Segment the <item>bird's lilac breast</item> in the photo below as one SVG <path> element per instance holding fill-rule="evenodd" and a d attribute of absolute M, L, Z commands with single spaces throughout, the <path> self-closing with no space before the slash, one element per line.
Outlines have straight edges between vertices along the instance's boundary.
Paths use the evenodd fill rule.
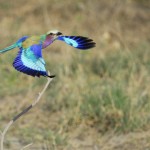
<path fill-rule="evenodd" d="M 50 35 L 48 35 L 42 45 L 42 48 L 45 48 L 50 45 L 53 41 L 53 37 Z"/>

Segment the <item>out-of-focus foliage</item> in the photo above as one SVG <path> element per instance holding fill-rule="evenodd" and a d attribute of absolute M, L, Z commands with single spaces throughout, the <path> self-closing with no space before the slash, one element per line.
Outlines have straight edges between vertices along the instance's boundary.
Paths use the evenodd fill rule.
<path fill-rule="evenodd" d="M 20 138 L 21 145 L 23 141 L 28 142 L 35 141 L 43 143 L 47 145 L 49 149 L 82 149 L 82 144 L 85 149 L 88 142 L 91 145 L 106 145 L 100 139 L 100 135 L 111 132 L 118 133 L 127 133 L 133 131 L 141 131 L 148 130 L 150 122 L 149 118 L 150 110 L 150 58 L 149 60 L 150 52 L 150 32 L 149 28 L 150 22 L 150 1 L 146 0 L 112 0 L 108 1 L 104 0 L 67 0 L 63 1 L 57 0 L 32 0 L 28 1 L 24 0 L 20 1 L 16 0 L 10 1 L 0 0 L 0 43 L 1 49 L 17 40 L 20 36 L 27 35 L 42 34 L 52 29 L 58 29 L 66 35 L 78 35 L 87 36 L 93 39 L 97 43 L 96 48 L 88 51 L 80 51 L 57 41 L 48 48 L 43 50 L 43 56 L 47 64 L 46 67 L 52 74 L 56 74 L 56 76 L 39 105 L 16 123 L 9 132 L 9 136 Z M 16 114 L 31 103 L 46 81 L 46 78 L 33 78 L 18 72 L 11 65 L 17 53 L 17 49 L 10 52 L 0 55 L 0 78 L 1 82 L 0 87 L 0 126 L 2 130 L 6 123 Z"/>

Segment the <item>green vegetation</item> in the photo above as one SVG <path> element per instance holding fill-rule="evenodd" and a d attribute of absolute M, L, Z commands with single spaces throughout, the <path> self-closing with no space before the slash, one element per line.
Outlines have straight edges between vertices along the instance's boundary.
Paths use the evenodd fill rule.
<path fill-rule="evenodd" d="M 75 149 L 73 141 L 78 138 L 82 141 L 91 139 L 93 145 L 100 143 L 100 136 L 110 134 L 108 133 L 120 134 L 150 130 L 150 75 L 150 44 L 149 42 L 150 36 L 148 25 L 149 19 L 149 15 L 145 9 L 147 1 L 124 1 L 116 3 L 112 1 L 109 3 L 102 0 L 87 1 L 77 0 L 73 5 L 70 0 L 66 0 L 65 4 L 56 0 L 43 0 L 36 3 L 32 0 L 26 3 L 25 1 L 19 2 L 15 0 L 9 4 L 3 0 L 0 3 L 0 13 L 1 21 L 0 25 L 1 31 L 0 37 L 1 41 L 1 48 L 10 44 L 21 36 L 27 34 L 41 34 L 50 29 L 57 28 L 66 34 L 72 34 L 89 36 L 95 40 L 97 47 L 89 51 L 78 51 L 60 42 L 56 42 L 50 47 L 43 51 L 43 55 L 47 64 L 46 68 L 51 71 L 51 74 L 56 74 L 56 77 L 50 85 L 37 107 L 15 123 L 9 132 L 9 136 L 18 138 L 21 144 L 28 144 L 29 142 L 46 144 L 47 149 Z M 17 72 L 11 65 L 18 51 L 13 51 L 0 55 L 0 78 L 1 82 L 0 87 L 0 128 L 3 129 L 8 120 L 27 106 L 33 101 L 46 82 L 46 78 L 33 78 Z M 52 8 L 50 1 L 54 2 Z M 117 3 L 118 9 L 114 8 Z"/>

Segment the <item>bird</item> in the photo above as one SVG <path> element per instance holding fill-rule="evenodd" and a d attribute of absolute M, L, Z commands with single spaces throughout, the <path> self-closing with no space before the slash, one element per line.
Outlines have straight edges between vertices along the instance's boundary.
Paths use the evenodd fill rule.
<path fill-rule="evenodd" d="M 21 37 L 19 40 L 11 45 L 1 50 L 0 49 L 0 53 L 4 53 L 13 49 L 18 48 L 19 48 L 18 54 L 17 55 L 13 62 L 13 66 L 16 70 L 28 75 L 35 77 L 39 77 L 42 76 L 52 78 L 56 77 L 54 76 L 56 75 L 49 75 L 49 74 L 46 69 L 45 65 L 46 65 L 44 58 L 42 56 L 42 50 L 44 49 L 53 43 L 54 41 L 59 40 L 65 42 L 66 44 L 78 49 L 83 50 L 91 49 L 92 48 L 96 46 L 96 43 L 91 39 L 87 37 L 81 36 L 69 36 L 63 35 L 60 31 L 56 30 L 52 30 L 50 31 L 49 31 L 45 34 L 40 35 L 26 36 Z"/>

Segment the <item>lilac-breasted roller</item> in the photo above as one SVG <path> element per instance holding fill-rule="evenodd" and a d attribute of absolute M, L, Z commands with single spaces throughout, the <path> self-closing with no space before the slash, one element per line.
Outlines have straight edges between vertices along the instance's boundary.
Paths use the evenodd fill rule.
<path fill-rule="evenodd" d="M 76 48 L 83 50 L 89 49 L 95 47 L 96 44 L 93 40 L 86 37 L 80 36 L 65 36 L 60 32 L 56 30 L 52 31 L 50 31 L 43 35 L 37 36 L 24 36 L 21 38 L 15 43 L 1 50 L 0 49 L 0 53 L 3 53 L 13 49 L 17 47 L 20 49 L 13 63 L 13 67 L 17 70 L 26 74 L 29 75 L 34 76 L 32 77 L 39 76 L 37 77 L 43 76 L 52 78 L 56 76 L 54 75 L 49 76 L 46 70 L 45 66 L 45 62 L 42 56 L 42 50 L 51 44 L 56 40 L 60 40 L 63 41 L 69 45 L 70 45 Z"/>

